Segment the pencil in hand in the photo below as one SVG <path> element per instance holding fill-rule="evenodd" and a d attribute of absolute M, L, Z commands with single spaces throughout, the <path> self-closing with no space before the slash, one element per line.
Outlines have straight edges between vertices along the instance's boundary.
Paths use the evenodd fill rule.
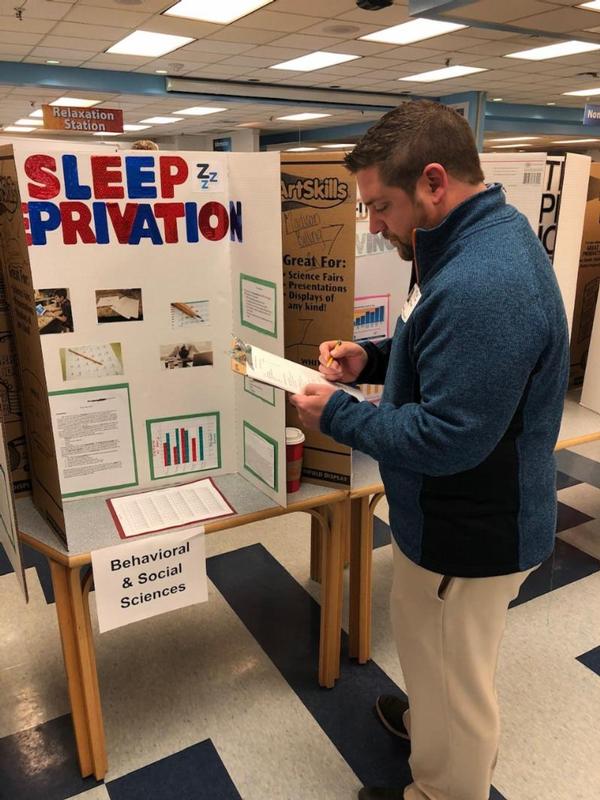
<path fill-rule="evenodd" d="M 334 359 L 333 355 L 330 354 L 330 355 L 327 361 L 326 366 L 328 369 L 332 365 L 335 359 Z M 336 350 L 342 343 L 342 341 L 341 340 L 337 340 L 334 346 L 330 352 L 331 353 Z"/>

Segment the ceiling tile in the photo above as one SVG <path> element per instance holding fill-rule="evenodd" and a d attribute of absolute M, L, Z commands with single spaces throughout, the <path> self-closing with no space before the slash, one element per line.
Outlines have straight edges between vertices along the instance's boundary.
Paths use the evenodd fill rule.
<path fill-rule="evenodd" d="M 56 36 L 52 34 L 45 37 L 40 44 L 47 48 L 58 48 L 72 50 L 84 50 L 88 51 L 95 50 L 95 52 L 103 52 L 114 43 L 110 40 L 95 40 L 64 36 Z"/>
<path fill-rule="evenodd" d="M 460 17 L 466 20 L 476 20 L 488 22 L 499 22 L 506 23 L 527 15 L 541 14 L 547 11 L 551 11 L 553 7 L 547 3 L 536 0 L 503 0 L 499 2 L 495 0 L 477 0 L 477 2 L 466 4 L 460 7 Z M 446 11 L 443 15 L 451 17 L 457 12 L 453 9 Z"/>
<path fill-rule="evenodd" d="M 236 28 L 232 26 L 227 26 L 216 33 L 210 35 L 207 39 L 219 41 L 238 42 L 255 45 L 266 44 L 274 41 L 279 38 L 280 33 L 272 30 L 260 30 L 243 28 Z"/>
<path fill-rule="evenodd" d="M 63 21 L 58 23 L 52 31 L 52 35 L 79 38 L 84 38 L 94 40 L 105 40 L 113 43 L 123 38 L 127 33 L 122 28 L 116 27 L 102 26 Z"/>
<path fill-rule="evenodd" d="M 39 46 L 31 50 L 31 55 L 39 58 L 50 59 L 55 59 L 59 60 L 64 58 L 74 60 L 85 61 L 96 56 L 96 52 L 83 50 L 57 47 L 45 47 Z"/>
<path fill-rule="evenodd" d="M 98 6 L 112 9 L 116 11 L 123 11 L 123 4 L 118 0 L 78 0 L 78 5 L 86 6 L 84 5 Z M 148 11 L 150 13 L 157 13 L 163 11 L 173 5 L 174 1 L 169 2 L 169 0 L 143 0 L 144 11 Z"/>
<path fill-rule="evenodd" d="M 544 13 L 536 14 L 532 16 L 525 16 L 521 13 L 518 18 L 515 16 L 515 23 L 519 26 L 545 31 L 550 31 L 563 33 L 567 33 L 571 31 L 581 30 L 591 24 L 593 25 L 592 12 L 582 10 L 574 8 L 564 8 Z"/>
<path fill-rule="evenodd" d="M 43 34 L 37 33 L 30 33 L 15 31 L 8 31 L 3 29 L 1 22 L 0 23 L 0 42 L 4 42 L 17 45 L 27 45 L 32 46 L 38 44 L 43 37 Z"/>
<path fill-rule="evenodd" d="M 23 18 L 30 19 L 60 20 L 70 9 L 72 4 L 65 2 L 52 2 L 49 0 L 26 0 L 26 2 L 21 4 L 25 6 L 23 9 Z M 12 13 L 13 7 L 12 3 L 3 3 L 4 7 L 9 6 Z"/>
<path fill-rule="evenodd" d="M 334 46 L 339 43 L 339 40 L 329 37 L 308 36 L 301 34 L 291 34 L 275 40 L 277 41 L 272 44 L 277 47 L 288 48 L 293 48 L 307 52 L 322 51 L 327 51 L 329 47 Z"/>
<path fill-rule="evenodd" d="M 327 14 L 331 17 L 335 17 L 356 7 L 352 0 L 327 0 L 326 6 Z M 302 13 L 313 16 L 322 17 L 325 6 L 323 0 L 303 0 L 301 9 Z M 277 0 L 276 5 L 277 11 L 296 13 L 299 9 L 297 0 Z M 378 16 L 383 12 L 377 11 Z"/>
<path fill-rule="evenodd" d="M 216 32 L 224 27 L 211 23 L 168 16 L 159 14 L 148 18 L 144 23 L 143 30 L 176 35 L 189 36 L 198 39 Z"/>
<path fill-rule="evenodd" d="M 240 19 L 233 23 L 234 27 L 246 28 L 257 28 L 285 32 L 294 32 L 315 24 L 315 17 L 289 13 L 278 13 L 269 9 L 281 4 L 278 2 L 272 6 L 269 6 Z M 298 3 L 296 3 L 296 10 L 298 10 Z"/>
<path fill-rule="evenodd" d="M 125 10 L 123 6 L 115 7 L 114 11 L 108 16 L 106 7 L 100 5 L 94 6 L 86 5 L 82 5 L 78 3 L 64 16 L 63 21 L 101 25 L 108 23 L 116 27 L 133 29 L 143 27 L 143 22 L 149 18 L 152 14 L 152 10 L 144 11 Z M 148 5 L 144 2 L 144 8 Z"/>

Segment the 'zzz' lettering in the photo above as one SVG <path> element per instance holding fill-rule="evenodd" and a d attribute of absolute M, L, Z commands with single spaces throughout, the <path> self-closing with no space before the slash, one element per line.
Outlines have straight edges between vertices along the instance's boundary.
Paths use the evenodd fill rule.
<path fill-rule="evenodd" d="M 209 163 L 200 163 L 196 165 L 199 170 L 197 177 L 200 183 L 202 189 L 208 189 L 210 183 L 218 183 L 218 173 L 215 171 L 209 171 Z"/>

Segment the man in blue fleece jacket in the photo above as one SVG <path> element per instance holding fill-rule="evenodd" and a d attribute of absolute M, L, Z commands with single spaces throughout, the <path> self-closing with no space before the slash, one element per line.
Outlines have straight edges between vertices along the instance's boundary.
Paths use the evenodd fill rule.
<path fill-rule="evenodd" d="M 569 366 L 568 333 L 562 300 L 551 264 L 524 216 L 506 203 L 501 185 L 485 186 L 476 146 L 467 122 L 451 109 L 429 101 L 409 102 L 381 117 L 345 159 L 370 214 L 370 230 L 392 240 L 404 258 L 413 258 L 413 285 L 392 339 L 377 344 L 328 341 L 320 346 L 321 370 L 330 380 L 386 384 L 379 408 L 333 388 L 314 384 L 292 399 L 302 422 L 378 460 L 390 510 L 394 572 L 391 600 L 392 622 L 410 705 L 393 696 L 378 697 L 376 709 L 387 729 L 410 741 L 413 783 L 406 788 L 362 788 L 361 800 L 487 800 L 499 744 L 499 714 L 495 689 L 496 665 L 508 607 L 527 575 L 553 551 L 556 508 L 554 448 L 558 435 Z"/>

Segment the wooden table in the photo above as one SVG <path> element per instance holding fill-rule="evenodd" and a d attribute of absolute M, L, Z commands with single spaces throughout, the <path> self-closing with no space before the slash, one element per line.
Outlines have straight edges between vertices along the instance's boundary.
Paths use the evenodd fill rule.
<path fill-rule="evenodd" d="M 373 518 L 376 505 L 385 494 L 376 461 L 361 453 L 353 452 L 353 483 L 346 512 L 349 516 L 350 544 L 349 655 L 364 664 L 370 659 L 371 637 L 372 558 L 373 540 Z M 570 392 L 565 401 L 563 417 L 556 450 L 570 448 L 600 439 L 600 415 L 581 406 L 578 401 L 580 392 Z"/>
<path fill-rule="evenodd" d="M 45 555 L 49 560 L 66 673 L 79 765 L 83 777 L 93 774 L 100 781 L 108 770 L 104 729 L 89 608 L 89 592 L 92 587 L 91 550 L 119 544 L 120 540 L 103 498 L 94 497 L 65 503 L 65 516 L 71 548 L 68 552 L 34 507 L 30 498 L 19 499 L 16 504 L 19 530 L 22 542 Z M 318 681 L 321 686 L 332 688 L 340 672 L 340 658 L 343 562 L 343 522 L 348 493 L 344 490 L 334 490 L 303 483 L 301 489 L 289 497 L 289 505 L 284 509 L 236 474 L 213 478 L 216 485 L 238 512 L 233 516 L 205 523 L 205 533 L 210 534 L 260 520 L 266 520 L 289 513 L 303 511 L 310 514 L 321 530 L 322 593 Z"/>

